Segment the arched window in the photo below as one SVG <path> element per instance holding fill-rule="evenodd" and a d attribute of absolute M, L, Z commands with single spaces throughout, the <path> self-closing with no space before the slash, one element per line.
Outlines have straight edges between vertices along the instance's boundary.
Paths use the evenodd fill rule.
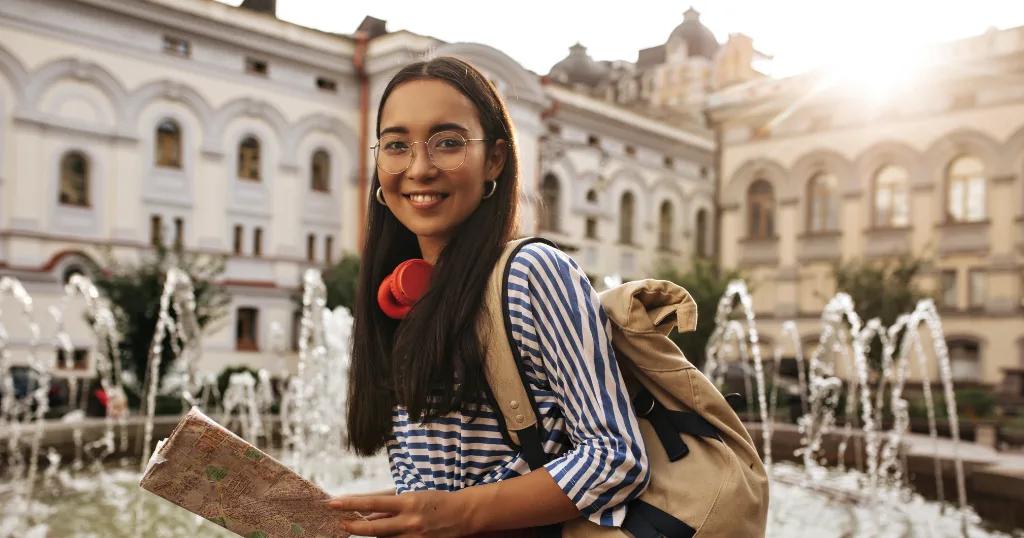
<path fill-rule="evenodd" d="M 548 174 L 542 179 L 541 190 L 542 205 L 540 213 L 540 229 L 545 230 L 555 231 L 559 230 L 560 187 L 557 178 L 552 174 Z"/>
<path fill-rule="evenodd" d="M 808 185 L 808 193 L 807 198 L 809 202 L 808 213 L 808 229 L 811 233 L 838 230 L 838 182 L 835 176 L 829 173 L 820 173 L 812 177 Z"/>
<path fill-rule="evenodd" d="M 239 178 L 255 180 L 259 180 L 261 175 L 260 172 L 261 148 L 259 140 L 252 136 L 247 136 L 239 143 L 237 174 Z"/>
<path fill-rule="evenodd" d="M 619 242 L 623 244 L 633 244 L 634 240 L 633 232 L 635 208 L 635 197 L 631 192 L 627 192 L 622 195 L 620 202 L 620 215 Z"/>
<path fill-rule="evenodd" d="M 908 177 L 905 169 L 901 167 L 888 165 L 880 169 L 876 175 L 874 184 L 875 188 L 873 200 L 873 212 L 874 226 L 882 228 L 903 227 L 909 225 Z"/>
<path fill-rule="evenodd" d="M 747 214 L 748 218 L 748 237 L 752 239 L 767 239 L 775 237 L 774 222 L 775 201 L 772 185 L 765 180 L 759 179 L 749 186 L 747 198 L 748 208 Z"/>
<path fill-rule="evenodd" d="M 658 245 L 661 250 L 671 250 L 672 246 L 672 234 L 674 219 L 674 206 L 667 200 L 661 204 L 659 212 Z"/>
<path fill-rule="evenodd" d="M 949 357 L 953 380 L 958 382 L 971 381 L 979 381 L 981 378 L 981 366 L 980 347 L 977 341 L 966 339 L 948 341 L 948 347 Z"/>
<path fill-rule="evenodd" d="M 696 253 L 698 257 L 705 258 L 709 256 L 708 248 L 708 240 L 707 235 L 708 233 L 707 210 L 702 208 L 703 209 L 698 210 L 696 218 Z"/>
<path fill-rule="evenodd" d="M 174 120 L 166 119 L 159 123 L 156 129 L 155 144 L 155 164 L 160 167 L 177 168 L 182 168 L 182 148 L 181 131 L 178 124 Z"/>
<path fill-rule="evenodd" d="M 83 207 L 88 207 L 90 203 L 89 191 L 90 173 L 88 160 L 83 153 L 76 151 L 71 151 L 63 155 L 60 162 L 60 168 L 59 203 L 65 205 Z"/>
<path fill-rule="evenodd" d="M 947 217 L 950 222 L 978 222 L 986 219 L 986 183 L 984 167 L 980 160 L 972 156 L 962 156 L 953 161 L 950 165 L 948 171 L 947 194 Z"/>
<path fill-rule="evenodd" d="M 311 190 L 318 192 L 329 192 L 330 162 L 330 157 L 326 150 L 318 149 L 312 156 L 310 169 L 311 179 Z"/>

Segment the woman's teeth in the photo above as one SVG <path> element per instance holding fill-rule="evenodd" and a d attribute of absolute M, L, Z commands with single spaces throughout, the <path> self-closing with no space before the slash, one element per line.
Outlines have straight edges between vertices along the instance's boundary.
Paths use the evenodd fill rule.
<path fill-rule="evenodd" d="M 410 194 L 409 197 L 412 201 L 420 203 L 424 203 L 438 200 L 442 199 L 446 195 L 440 194 Z"/>

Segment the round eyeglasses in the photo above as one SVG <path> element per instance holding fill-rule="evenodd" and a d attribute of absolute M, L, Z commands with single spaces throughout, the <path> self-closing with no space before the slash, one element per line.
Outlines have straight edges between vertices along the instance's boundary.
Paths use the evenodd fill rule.
<path fill-rule="evenodd" d="M 420 143 L 424 143 L 427 149 L 427 155 L 431 162 L 436 168 L 447 171 L 458 169 L 465 161 L 468 143 L 476 141 L 488 141 L 484 138 L 466 138 L 454 131 L 439 131 L 425 141 L 410 141 L 407 136 L 399 134 L 389 134 L 381 137 L 375 145 L 370 148 L 374 151 L 375 162 L 378 168 L 390 174 L 398 174 L 407 170 L 413 161 L 414 156 L 413 145 Z"/>

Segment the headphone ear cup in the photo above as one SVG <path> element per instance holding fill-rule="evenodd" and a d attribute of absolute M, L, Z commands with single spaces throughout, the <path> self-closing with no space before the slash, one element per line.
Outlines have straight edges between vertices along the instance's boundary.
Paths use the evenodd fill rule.
<path fill-rule="evenodd" d="M 404 305 L 410 305 L 414 303 L 414 300 L 410 299 L 407 295 L 403 293 L 400 285 L 402 272 L 403 267 L 407 267 L 410 260 L 408 260 L 398 265 L 392 273 L 386 280 L 390 293 L 395 301 L 399 304 Z"/>
<path fill-rule="evenodd" d="M 384 313 L 389 317 L 393 319 L 401 319 L 405 317 L 411 309 L 411 305 L 406 305 L 400 304 L 392 292 L 394 276 L 394 273 L 386 277 L 379 288 L 377 297 L 379 306 Z"/>
<path fill-rule="evenodd" d="M 394 278 L 390 284 L 392 293 L 400 304 L 414 305 L 429 290 L 433 267 L 423 259 L 411 259 L 403 262 L 393 272 Z"/>

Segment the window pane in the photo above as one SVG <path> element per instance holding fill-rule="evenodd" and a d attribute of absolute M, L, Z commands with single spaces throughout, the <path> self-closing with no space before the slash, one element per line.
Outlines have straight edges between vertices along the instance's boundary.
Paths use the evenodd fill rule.
<path fill-rule="evenodd" d="M 986 219 L 985 210 L 985 199 L 986 195 L 985 190 L 985 181 L 983 177 L 971 177 L 967 184 L 966 205 L 966 220 L 975 222 Z"/>
<path fill-rule="evenodd" d="M 981 369 L 979 347 L 977 343 L 971 342 L 956 341 L 950 343 L 948 347 L 949 351 L 950 363 L 953 379 L 956 381 L 976 381 L 980 379 Z"/>
<path fill-rule="evenodd" d="M 84 207 L 89 205 L 88 189 L 89 179 L 89 169 L 87 161 L 83 154 L 76 152 L 65 154 L 61 161 L 61 170 L 59 195 L 58 197 L 61 204 Z"/>
<path fill-rule="evenodd" d="M 707 248 L 707 242 L 706 238 L 707 230 L 707 214 L 706 210 L 702 209 L 697 212 L 696 227 L 696 252 L 699 257 L 705 257 L 708 255 Z"/>
<path fill-rule="evenodd" d="M 544 230 L 558 231 L 559 227 L 560 189 L 557 178 L 549 173 L 544 178 L 541 187 L 542 206 L 540 216 L 540 228 Z"/>
<path fill-rule="evenodd" d="M 949 220 L 960 222 L 967 222 L 984 220 L 986 211 L 986 186 L 984 166 L 979 159 L 969 156 L 965 156 L 957 159 L 950 165 L 948 175 L 947 208 Z"/>
<path fill-rule="evenodd" d="M 837 195 L 837 180 L 833 174 L 818 174 L 811 180 L 809 198 L 811 204 L 809 218 L 809 227 L 812 232 L 833 230 L 837 228 L 837 215 L 838 203 L 836 199 Z"/>
<path fill-rule="evenodd" d="M 156 133 L 155 164 L 162 167 L 181 168 L 181 134 L 177 123 L 171 120 L 165 120 L 158 125 Z"/>
<path fill-rule="evenodd" d="M 981 270 L 971 270 L 969 273 L 969 306 L 972 308 L 980 308 L 984 307 L 986 299 L 986 273 Z"/>
<path fill-rule="evenodd" d="M 950 182 L 948 211 L 950 219 L 956 221 L 962 221 L 965 219 L 964 200 L 965 191 L 963 181 L 955 179 Z"/>
<path fill-rule="evenodd" d="M 942 306 L 949 308 L 955 308 L 958 306 L 956 272 L 951 270 L 946 270 L 941 273 L 940 286 L 940 294 Z"/>
<path fill-rule="evenodd" d="M 659 220 L 659 248 L 667 250 L 671 248 L 671 236 L 674 218 L 672 205 L 668 202 L 662 203 Z"/>
<path fill-rule="evenodd" d="M 904 227 L 909 226 L 909 205 L 906 187 L 904 184 L 902 189 L 893 191 L 891 215 L 891 226 L 898 227 Z"/>
<path fill-rule="evenodd" d="M 247 137 L 241 143 L 239 147 L 238 160 L 238 177 L 247 179 L 260 180 L 260 144 L 258 140 L 253 137 Z"/>
<path fill-rule="evenodd" d="M 620 243 L 629 244 L 633 243 L 634 199 L 632 193 L 627 192 L 623 196 L 620 203 L 620 235 L 619 239 Z"/>
<path fill-rule="evenodd" d="M 246 351 L 255 351 L 258 349 L 257 342 L 258 312 L 256 308 L 244 307 L 237 310 L 236 329 L 236 349 Z"/>
<path fill-rule="evenodd" d="M 769 238 L 774 236 L 773 218 L 774 208 L 774 196 L 772 186 L 765 180 L 756 180 L 748 190 L 748 230 L 750 238 L 761 239 Z"/>
<path fill-rule="evenodd" d="M 320 192 L 327 192 L 329 188 L 330 158 L 328 153 L 323 150 L 319 150 L 312 156 L 311 171 L 311 186 L 312 190 Z"/>

